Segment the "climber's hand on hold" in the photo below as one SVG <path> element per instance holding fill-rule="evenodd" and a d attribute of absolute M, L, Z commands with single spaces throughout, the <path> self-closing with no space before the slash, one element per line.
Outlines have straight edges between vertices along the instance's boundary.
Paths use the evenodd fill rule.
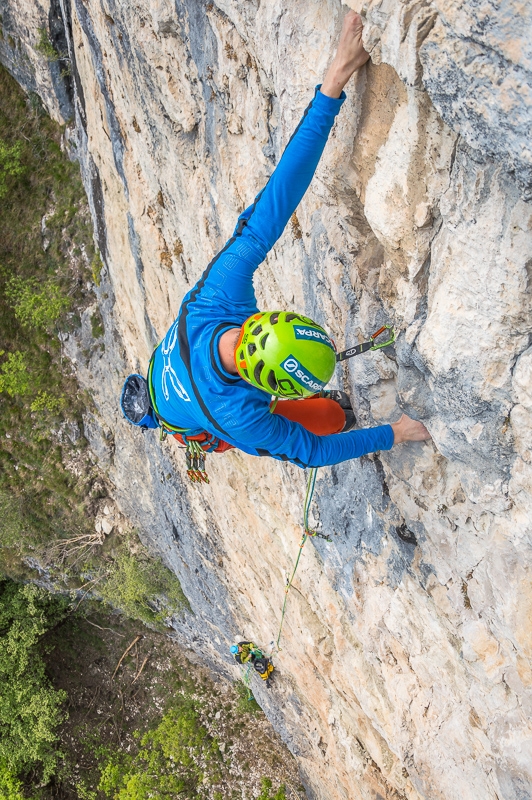
<path fill-rule="evenodd" d="M 431 438 L 429 432 L 421 422 L 414 420 L 403 414 L 398 422 L 392 424 L 391 426 L 394 433 L 394 444 L 412 441 L 423 441 Z"/>
<path fill-rule="evenodd" d="M 363 24 L 360 15 L 353 11 L 349 11 L 345 17 L 336 54 L 323 82 L 320 92 L 332 98 L 339 98 L 345 85 L 353 73 L 359 69 L 369 58 L 369 54 L 365 50 L 362 43 L 362 36 Z"/>

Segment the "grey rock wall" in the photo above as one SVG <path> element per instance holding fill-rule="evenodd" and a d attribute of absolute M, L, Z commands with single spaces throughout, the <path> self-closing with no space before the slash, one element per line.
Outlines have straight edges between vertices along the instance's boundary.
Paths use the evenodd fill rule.
<path fill-rule="evenodd" d="M 531 345 L 530 6 L 517 0 L 452 2 L 383 0 L 365 3 L 365 37 L 373 59 L 353 81 L 314 182 L 284 235 L 260 270 L 255 284 L 262 307 L 294 307 L 323 322 L 340 345 L 361 341 L 386 321 L 400 333 L 394 349 L 349 361 L 337 374 L 335 383 L 351 392 L 362 426 L 396 419 L 402 410 L 424 420 L 434 439 L 321 470 L 313 515 L 333 540 L 307 543 L 288 608 L 274 689 L 256 688 L 258 698 L 299 760 L 310 797 L 329 799 L 523 800 L 532 796 L 531 653 L 532 349 Z M 266 181 L 330 59 L 345 9 L 338 0 L 215 0 L 136 0 L 61 0 L 62 29 L 52 34 L 67 41 L 74 114 L 69 134 L 80 159 L 105 268 L 96 297 L 105 320 L 104 353 L 85 361 L 91 308 L 67 346 L 83 386 L 91 390 L 98 413 L 86 419 L 86 436 L 114 485 L 119 506 L 178 575 L 194 612 L 173 622 L 178 635 L 218 669 L 236 674 L 226 651 L 235 637 L 248 636 L 266 645 L 276 636 L 286 580 L 300 541 L 304 475 L 297 467 L 235 453 L 209 457 L 210 486 L 189 486 L 178 447 L 129 428 L 118 413 L 117 398 L 126 372 L 145 369 L 152 348 L 177 313 L 181 298 L 231 233 L 237 216 Z M 57 119 L 71 116 L 53 65 L 35 52 L 36 30 L 58 10 L 31 0 L 4 0 L 0 56 L 26 88 L 38 92 Z"/>
<path fill-rule="evenodd" d="M 401 3 L 390 0 L 372 0 L 364 7 L 368 20 L 366 36 L 374 61 L 392 64 L 407 85 L 424 87 L 444 121 L 462 136 L 470 146 L 502 164 L 512 173 L 525 199 L 532 198 L 532 48 L 531 44 L 532 8 L 529 2 L 496 2 L 492 0 L 465 3 L 458 0 L 407 0 Z M 350 5 L 360 11 L 361 3 L 351 0 Z"/>

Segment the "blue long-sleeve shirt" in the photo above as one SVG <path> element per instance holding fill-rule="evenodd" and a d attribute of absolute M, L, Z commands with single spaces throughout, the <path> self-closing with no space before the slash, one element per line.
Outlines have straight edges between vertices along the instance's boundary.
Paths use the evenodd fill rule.
<path fill-rule="evenodd" d="M 340 434 L 321 436 L 310 433 L 301 425 L 269 411 L 270 395 L 223 369 L 217 349 L 221 335 L 230 328 L 238 328 L 252 315 L 258 312 L 252 279 L 255 271 L 278 239 L 309 185 L 327 141 L 330 130 L 345 98 L 331 99 L 317 90 L 272 176 L 253 204 L 240 215 L 233 236 L 210 263 L 194 288 L 185 296 L 178 315 L 154 355 L 153 383 L 159 415 L 171 425 L 189 429 L 189 436 L 205 430 L 247 453 L 290 461 L 302 467 L 325 466 L 393 446 L 393 431 L 389 425 Z"/>

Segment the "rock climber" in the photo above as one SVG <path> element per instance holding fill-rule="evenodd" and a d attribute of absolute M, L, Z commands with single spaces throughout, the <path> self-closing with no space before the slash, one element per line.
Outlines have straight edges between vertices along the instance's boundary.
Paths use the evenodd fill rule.
<path fill-rule="evenodd" d="M 275 669 L 266 655 L 252 642 L 241 641 L 237 644 L 231 646 L 230 650 L 238 664 L 245 664 L 251 662 L 255 670 L 263 680 L 267 681 Z"/>
<path fill-rule="evenodd" d="M 222 451 L 233 446 L 251 455 L 268 456 L 305 467 L 330 465 L 380 450 L 389 450 L 394 444 L 431 438 L 423 424 L 404 415 L 395 423 L 352 431 L 355 420 L 347 394 L 324 388 L 333 375 L 336 361 L 335 344 L 325 330 L 306 316 L 290 311 L 258 311 L 252 281 L 255 271 L 277 241 L 309 186 L 334 122 L 345 99 L 344 85 L 369 57 L 362 44 L 362 22 L 359 15 L 351 11 L 345 17 L 337 51 L 322 83 L 317 89 L 270 179 L 251 205 L 240 216 L 232 237 L 212 260 L 196 285 L 184 298 L 178 316 L 153 354 L 149 367 L 148 382 L 138 375 L 129 376 L 123 389 L 121 405 L 128 420 L 143 427 L 161 427 L 189 445 L 196 438 L 204 450 Z"/>

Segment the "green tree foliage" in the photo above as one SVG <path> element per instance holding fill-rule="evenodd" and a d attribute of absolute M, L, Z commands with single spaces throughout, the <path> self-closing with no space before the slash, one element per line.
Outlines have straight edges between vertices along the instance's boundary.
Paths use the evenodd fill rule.
<path fill-rule="evenodd" d="M 12 145 L 8 145 L 4 140 L 0 139 L 0 200 L 8 194 L 12 180 L 17 178 L 24 174 L 26 168 L 21 162 L 23 150 L 23 145 L 19 140 Z"/>
<path fill-rule="evenodd" d="M 177 577 L 158 559 L 151 558 L 141 545 L 130 537 L 118 550 L 109 564 L 105 581 L 97 586 L 98 593 L 113 607 L 119 609 L 128 617 L 159 627 L 168 615 L 176 614 L 188 605 Z"/>
<path fill-rule="evenodd" d="M 223 788 L 225 771 L 231 766 L 224 763 L 217 739 L 209 733 L 202 723 L 198 708 L 199 699 L 185 692 L 174 697 L 174 707 L 164 714 L 158 726 L 146 733 L 140 739 L 140 748 L 136 754 L 114 754 L 103 768 L 98 788 L 108 800 L 172 800 L 183 795 L 189 800 L 206 800 L 211 797 L 223 797 L 216 787 Z M 285 786 L 281 785 L 273 794 L 271 778 L 262 778 L 260 791 L 255 800 L 286 800 Z"/>
<path fill-rule="evenodd" d="M 139 750 L 135 753 L 112 753 L 101 770 L 98 789 L 107 800 L 171 800 L 182 796 L 190 800 L 205 800 L 225 797 L 221 792 L 234 766 L 231 759 L 224 759 L 218 739 L 205 726 L 205 714 L 212 702 L 188 680 L 173 695 L 170 706 L 157 726 L 139 736 Z M 260 792 L 255 796 L 255 800 L 286 800 L 285 787 L 282 783 L 276 791 L 272 791 L 272 779 L 262 778 Z M 249 796 L 247 791 L 241 796 Z"/>
<path fill-rule="evenodd" d="M 193 698 L 183 694 L 179 707 L 173 709 L 164 715 L 159 725 L 153 730 L 146 733 L 141 739 L 139 752 L 133 756 L 124 755 L 121 759 L 112 760 L 103 768 L 99 788 L 106 797 L 115 800 L 147 800 L 156 796 L 160 798 L 174 798 L 181 794 L 191 800 L 197 800 L 207 796 L 203 790 L 204 786 L 219 779 L 219 767 L 220 751 L 216 739 L 210 736 L 200 721 Z"/>
<path fill-rule="evenodd" d="M 60 287 L 52 278 L 41 284 L 35 278 L 28 280 L 15 276 L 7 281 L 5 296 L 14 311 L 15 316 L 22 326 L 45 331 L 49 331 L 69 306 L 69 301 Z"/>
<path fill-rule="evenodd" d="M 0 762 L 0 800 L 25 800 L 22 784 L 18 778 L 9 768 L 5 763 Z"/>
<path fill-rule="evenodd" d="M 57 415 L 62 411 L 63 411 L 66 405 L 66 398 L 61 396 L 54 395 L 46 391 L 42 391 L 37 396 L 30 404 L 30 410 L 37 413 L 45 411 Z"/>
<path fill-rule="evenodd" d="M 18 350 L 13 353 L 8 353 L 5 361 L 0 366 L 0 392 L 6 392 L 10 397 L 18 396 L 23 397 L 27 395 L 31 392 L 31 381 L 27 365 L 26 359 L 23 353 Z M 4 355 L 4 351 L 0 351 L 0 355 Z"/>
<path fill-rule="evenodd" d="M 65 693 L 52 688 L 46 676 L 44 662 L 38 646 L 45 632 L 65 615 L 66 602 L 53 597 L 34 585 L 17 585 L 10 581 L 0 581 L 0 787 L 5 794 L 15 800 L 19 791 L 18 776 L 37 769 L 41 772 L 42 780 L 47 781 L 54 771 L 58 759 L 56 730 L 63 717 L 61 706 L 66 697 Z"/>

